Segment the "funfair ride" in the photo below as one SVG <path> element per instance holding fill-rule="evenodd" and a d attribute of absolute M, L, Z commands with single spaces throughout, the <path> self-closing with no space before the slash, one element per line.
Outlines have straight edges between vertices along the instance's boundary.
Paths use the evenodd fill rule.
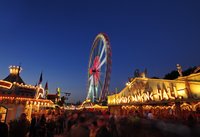
<path fill-rule="evenodd" d="M 111 61 L 111 49 L 109 40 L 108 36 L 104 33 L 99 33 L 96 37 L 93 43 L 93 45 L 91 51 L 89 60 L 88 75 L 87 100 L 89 100 L 92 102 L 96 103 L 100 103 L 106 100 L 108 93 L 110 81 L 111 67 L 112 62 Z"/>

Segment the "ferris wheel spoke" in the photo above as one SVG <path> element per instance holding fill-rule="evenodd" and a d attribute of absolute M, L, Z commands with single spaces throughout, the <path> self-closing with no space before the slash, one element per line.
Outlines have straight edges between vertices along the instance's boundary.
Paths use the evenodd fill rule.
<path fill-rule="evenodd" d="M 99 85 L 100 89 L 101 93 L 100 92 L 99 99 L 101 99 L 103 87 L 102 85 L 103 85 L 100 80 L 100 78 L 98 78 L 98 82 L 100 86 Z"/>
<path fill-rule="evenodd" d="M 103 85 L 100 80 L 99 78 L 98 81 L 98 82 L 100 86 L 100 87 L 102 91 L 102 86 L 103 88 L 102 84 Z"/>
<path fill-rule="evenodd" d="M 90 98 L 92 93 L 92 86 L 90 85 L 92 85 L 90 81 L 89 85 L 88 90 L 87 98 Z"/>
<path fill-rule="evenodd" d="M 100 61 L 102 57 L 105 50 L 105 45 L 103 45 L 103 49 L 101 50 L 100 57 Z"/>
<path fill-rule="evenodd" d="M 89 80 L 89 84 L 91 85 L 88 86 L 92 86 L 94 82 L 93 77 L 92 75 Z"/>
<path fill-rule="evenodd" d="M 94 65 L 94 61 L 96 56 L 96 50 L 95 48 L 92 54 L 92 64 L 91 62 L 92 66 L 91 64 L 92 67 Z"/>
<path fill-rule="evenodd" d="M 89 78 L 89 81 L 91 81 L 93 77 L 93 76 L 92 74 Z"/>
<path fill-rule="evenodd" d="M 89 87 L 88 96 L 93 96 L 94 92 L 93 94 L 94 90 L 94 85 L 93 87 L 94 83 L 93 76 L 89 77 L 91 78 L 89 82 Z"/>
<path fill-rule="evenodd" d="M 101 98 L 103 90 L 103 86 L 101 85 L 103 85 L 99 79 L 99 85 L 101 86 L 98 86 L 102 89 L 100 90 L 101 92 L 99 96 L 99 100 Z"/>
<path fill-rule="evenodd" d="M 94 52 L 94 59 L 96 57 L 97 53 L 98 48 L 97 50 L 95 47 Z"/>
<path fill-rule="evenodd" d="M 95 62 L 94 63 L 95 58 L 95 54 L 93 54 L 92 63 L 91 67 L 93 67 Z"/>
<path fill-rule="evenodd" d="M 103 65 L 106 63 L 106 58 L 107 60 L 106 56 L 98 67 L 98 71 L 102 66 Z"/>
<path fill-rule="evenodd" d="M 98 53 L 97 55 L 100 55 L 101 47 L 102 47 L 101 44 L 102 46 L 102 41 L 100 40 L 99 42 Z"/>

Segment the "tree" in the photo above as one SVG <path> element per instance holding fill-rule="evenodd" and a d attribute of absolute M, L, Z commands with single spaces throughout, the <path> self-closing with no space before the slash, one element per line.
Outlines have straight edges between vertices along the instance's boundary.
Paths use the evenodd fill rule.
<path fill-rule="evenodd" d="M 159 77 L 153 76 L 153 77 L 150 78 L 154 79 L 159 79 Z"/>
<path fill-rule="evenodd" d="M 65 103 L 66 97 L 64 96 L 62 96 L 60 102 L 59 100 L 57 104 L 60 106 L 63 106 Z"/>
<path fill-rule="evenodd" d="M 179 74 L 178 71 L 174 70 L 164 76 L 164 79 L 174 80 L 174 79 L 178 78 Z"/>
<path fill-rule="evenodd" d="M 179 74 L 177 70 L 174 70 L 164 76 L 164 80 L 165 79 L 173 80 L 179 77 Z M 190 67 L 181 73 L 183 73 L 183 76 L 187 76 L 193 73 L 194 71 L 197 67 L 195 65 L 194 67 Z"/>
<path fill-rule="evenodd" d="M 197 67 L 195 66 L 193 67 L 189 67 L 187 70 L 183 71 L 183 76 L 187 76 L 193 73 L 194 71 Z"/>

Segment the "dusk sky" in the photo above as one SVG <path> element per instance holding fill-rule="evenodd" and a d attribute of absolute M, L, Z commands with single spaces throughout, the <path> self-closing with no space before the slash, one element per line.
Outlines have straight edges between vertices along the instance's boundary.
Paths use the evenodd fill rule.
<path fill-rule="evenodd" d="M 93 0 L 23 0 L 14 1 L 2 0 L 0 3 L 0 79 L 4 79 L 9 74 L 8 67 L 11 65 L 21 65 L 23 69 L 21 76 L 25 83 L 35 85 L 38 81 L 42 70 L 43 72 L 43 87 L 48 80 L 50 93 L 55 93 L 56 88 L 60 87 L 63 92 L 71 92 L 70 101 L 76 101 L 85 99 L 87 94 L 86 88 L 87 86 L 87 74 L 90 52 L 92 45 L 94 39 L 98 33 L 103 32 L 107 34 L 110 40 L 112 52 L 112 67 L 110 91 L 114 91 L 116 87 L 120 90 L 124 87 L 129 77 L 133 76 L 135 69 L 139 69 L 142 71 L 147 68 L 149 77 L 157 76 L 163 78 L 165 74 L 176 69 L 177 62 L 182 66 L 183 70 L 191 66 L 200 66 L 200 1 L 185 0 L 140 0 L 136 1 L 132 0 L 103 0 L 99 1 Z"/>

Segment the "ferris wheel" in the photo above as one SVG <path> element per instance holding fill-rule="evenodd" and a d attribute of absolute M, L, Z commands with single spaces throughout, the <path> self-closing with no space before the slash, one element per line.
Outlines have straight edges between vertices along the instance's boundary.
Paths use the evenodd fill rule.
<path fill-rule="evenodd" d="M 96 37 L 93 43 L 93 45 L 91 51 L 89 60 L 88 75 L 88 80 L 87 99 L 88 99 L 92 102 L 101 102 L 106 100 L 106 97 L 108 93 L 109 84 L 110 84 L 111 65 L 112 64 L 111 59 L 111 52 L 110 43 L 107 35 L 103 33 L 99 33 Z"/>

